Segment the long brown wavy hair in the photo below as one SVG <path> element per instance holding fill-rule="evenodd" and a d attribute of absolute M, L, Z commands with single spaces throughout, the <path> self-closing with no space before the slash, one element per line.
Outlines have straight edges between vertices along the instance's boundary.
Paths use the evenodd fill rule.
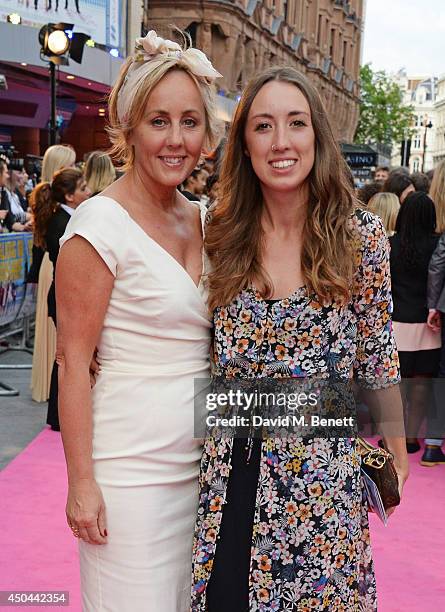
<path fill-rule="evenodd" d="M 314 292 L 321 301 L 339 300 L 345 302 L 349 301 L 353 270 L 352 235 L 347 221 L 357 205 L 348 176 L 348 169 L 335 139 L 322 101 L 316 89 L 304 75 L 290 67 L 274 67 L 261 72 L 250 81 L 244 91 L 236 111 L 229 135 L 222 166 L 220 196 L 206 230 L 205 247 L 212 266 L 208 281 L 210 309 L 227 304 L 254 280 L 265 299 L 273 295 L 273 284 L 261 264 L 263 233 L 262 225 L 263 199 L 260 182 L 245 151 L 245 130 L 249 111 L 254 99 L 262 87 L 268 82 L 277 81 L 293 84 L 301 91 L 309 104 L 315 136 L 315 162 L 307 179 L 309 192 L 301 258 L 303 275 L 308 292 Z"/>
<path fill-rule="evenodd" d="M 55 173 L 52 182 L 43 182 L 36 186 L 32 193 L 30 198 L 31 208 L 34 215 L 34 244 L 46 250 L 46 235 L 49 222 L 59 208 L 61 203 L 66 204 L 65 195 L 74 193 L 80 180 L 83 176 L 82 172 L 76 168 L 66 168 Z"/>

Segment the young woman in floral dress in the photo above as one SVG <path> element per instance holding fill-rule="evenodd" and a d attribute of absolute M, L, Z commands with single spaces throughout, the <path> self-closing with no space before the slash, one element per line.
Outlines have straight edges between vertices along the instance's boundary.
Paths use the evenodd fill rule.
<path fill-rule="evenodd" d="M 356 208 L 343 163 L 318 92 L 301 74 L 292 68 L 272 68 L 258 75 L 247 86 L 236 113 L 229 138 L 223 170 L 221 196 L 209 222 L 205 242 L 212 269 L 207 283 L 214 324 L 214 374 L 231 379 L 334 376 L 347 382 L 353 375 L 364 388 L 377 389 L 381 409 L 391 412 L 391 420 L 402 420 L 397 353 L 392 335 L 388 240 L 380 218 Z M 354 437 L 305 438 L 292 435 L 247 441 L 225 437 L 206 439 L 200 477 L 200 503 L 195 537 L 192 606 L 193 612 L 301 611 L 316 610 L 344 611 L 376 609 L 376 591 L 369 537 L 367 509 L 362 499 L 359 456 Z M 382 435 L 394 457 L 401 490 L 408 474 L 404 437 L 389 437 L 387 426 Z"/>

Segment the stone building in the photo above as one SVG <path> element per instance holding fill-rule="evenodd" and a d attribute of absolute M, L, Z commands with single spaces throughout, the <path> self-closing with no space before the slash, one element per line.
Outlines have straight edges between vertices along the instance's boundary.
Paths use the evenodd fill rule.
<path fill-rule="evenodd" d="M 435 104 L 437 96 L 437 77 L 430 75 L 409 75 L 404 68 L 391 77 L 398 84 L 402 91 L 404 104 L 411 105 L 413 109 L 414 121 L 412 128 L 410 152 L 410 156 L 408 165 L 410 172 L 426 172 L 432 169 L 435 163 L 436 133 L 437 125 Z M 401 157 L 401 150 L 400 143 L 395 143 L 393 149 L 392 166 L 405 165 Z"/>
<path fill-rule="evenodd" d="M 435 103 L 435 135 L 434 158 L 434 166 L 445 159 L 445 75 L 443 75 L 438 79 L 437 90 L 437 95 Z"/>
<path fill-rule="evenodd" d="M 189 32 L 195 44 L 207 54 L 224 78 L 219 80 L 220 93 L 235 100 L 249 78 L 257 71 L 270 66 L 283 65 L 293 65 L 306 74 L 316 84 L 330 114 L 339 139 L 346 142 L 352 142 L 358 119 L 358 84 L 365 0 L 144 0 L 144 30 L 155 29 L 165 36 L 171 34 L 171 24 Z"/>

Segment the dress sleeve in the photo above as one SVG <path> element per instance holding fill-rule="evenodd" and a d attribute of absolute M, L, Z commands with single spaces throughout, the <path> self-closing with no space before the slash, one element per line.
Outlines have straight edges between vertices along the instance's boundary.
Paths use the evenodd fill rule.
<path fill-rule="evenodd" d="M 126 239 L 128 219 L 128 215 L 123 207 L 109 198 L 101 196 L 96 196 L 81 204 L 73 214 L 60 241 L 60 247 L 72 237 L 78 235 L 87 240 L 95 249 L 112 273 L 116 277 L 118 269 L 126 260 Z"/>
<path fill-rule="evenodd" d="M 358 246 L 357 265 L 353 287 L 353 305 L 357 318 L 357 347 L 354 371 L 356 379 L 363 388 L 372 389 L 384 388 L 400 382 L 399 360 L 392 328 L 392 304 L 390 266 L 390 248 L 384 225 L 378 216 L 360 210 L 354 223 L 357 239 L 354 243 Z"/>

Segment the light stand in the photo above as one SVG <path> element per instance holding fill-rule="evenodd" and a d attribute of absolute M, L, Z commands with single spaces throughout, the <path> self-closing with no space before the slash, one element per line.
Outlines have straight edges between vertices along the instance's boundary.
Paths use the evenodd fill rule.
<path fill-rule="evenodd" d="M 56 65 L 69 65 L 69 61 L 68 56 L 75 61 L 80 64 L 82 60 L 84 46 L 90 36 L 83 33 L 72 33 L 73 24 L 61 23 L 54 24 L 50 23 L 41 28 L 38 35 L 41 46 L 40 56 L 42 60 L 49 62 L 50 93 L 49 145 L 56 145 L 57 137 L 57 90 Z"/>

